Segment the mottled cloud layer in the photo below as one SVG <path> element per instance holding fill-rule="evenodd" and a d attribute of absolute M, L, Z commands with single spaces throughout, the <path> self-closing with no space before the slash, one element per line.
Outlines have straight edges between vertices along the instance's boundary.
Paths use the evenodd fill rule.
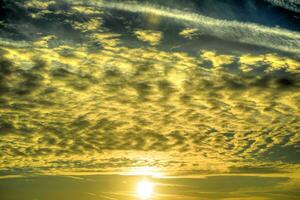
<path fill-rule="evenodd" d="M 111 9 L 103 9 L 89 5 L 65 3 L 61 1 L 28 1 L 24 6 L 16 2 L 14 10 L 8 2 L 5 8 L 8 17 L 2 20 L 0 64 L 0 166 L 4 175 L 12 172 L 45 172 L 49 173 L 122 171 L 135 167 L 149 166 L 171 174 L 202 173 L 260 173 L 295 172 L 299 171 L 300 131 L 299 123 L 300 115 L 300 69 L 299 57 L 293 54 L 251 45 L 220 40 L 210 35 L 203 34 L 199 28 L 179 24 L 154 13 L 134 13 Z M 8 18 L 18 13 L 22 13 L 22 18 Z M 299 40 L 295 47 L 299 49 Z M 284 46 L 286 42 L 279 40 Z"/>

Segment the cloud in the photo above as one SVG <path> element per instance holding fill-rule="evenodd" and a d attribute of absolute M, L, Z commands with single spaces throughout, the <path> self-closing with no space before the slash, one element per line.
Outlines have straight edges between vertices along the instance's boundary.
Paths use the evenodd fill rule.
<path fill-rule="evenodd" d="M 137 3 L 124 3 L 100 1 L 91 1 L 87 3 L 90 5 L 97 6 L 100 8 L 104 8 L 127 11 L 128 12 L 147 14 L 155 14 L 155 15 L 176 20 L 180 22 L 185 22 L 190 23 L 200 30 L 202 34 L 206 34 L 214 36 L 218 38 L 231 41 L 235 41 L 248 44 L 261 46 L 269 48 L 277 49 L 283 51 L 298 53 L 300 48 L 299 40 L 297 32 L 288 31 L 283 29 L 275 28 L 271 28 L 255 24 L 247 23 L 242 23 L 235 21 L 229 21 L 216 19 L 204 16 L 194 13 L 189 13 L 174 9 L 165 8 L 152 6 L 153 5 L 145 5 Z"/>
<path fill-rule="evenodd" d="M 97 30 L 101 24 L 101 19 L 99 19 L 93 18 L 88 21 L 82 22 L 74 22 L 74 24 L 71 20 L 71 23 L 74 28 L 75 29 L 80 30 L 84 32 L 90 31 Z"/>
<path fill-rule="evenodd" d="M 189 41 L 193 43 L 199 42 L 197 37 L 182 38 L 183 30 L 180 26 L 173 39 L 168 37 L 171 32 L 150 30 L 130 24 L 126 33 L 116 30 L 103 18 L 99 18 L 100 25 L 96 27 L 87 25 L 91 22 L 91 6 L 75 5 L 69 5 L 66 14 L 52 12 L 54 22 L 59 15 L 67 28 L 63 29 L 64 34 L 50 29 L 23 42 L 14 42 L 10 39 L 1 43 L 0 74 L 0 144 L 1 166 L 8 169 L 59 172 L 76 171 L 95 172 L 123 170 L 135 166 L 153 166 L 172 173 L 190 172 L 209 173 L 223 173 L 249 170 L 258 173 L 267 169 L 271 172 L 299 170 L 299 160 L 295 152 L 299 152 L 299 75 L 299 61 L 297 57 L 269 50 L 259 51 L 229 51 L 214 50 L 209 46 L 194 46 L 196 54 L 183 48 L 173 49 L 165 47 L 164 39 L 178 40 L 180 44 Z M 175 14 L 166 14 L 165 10 L 147 7 L 141 12 L 152 12 L 167 17 Z M 81 15 L 87 14 L 87 20 L 81 23 L 81 18 L 65 20 L 79 11 Z M 293 34 L 275 29 L 270 32 L 288 37 Z M 72 27 L 78 20 L 81 24 L 78 29 Z M 140 4 L 134 4 L 130 9 L 140 9 Z M 260 27 L 259 31 L 265 30 L 268 35 L 270 30 Z M 220 23 L 209 18 L 207 22 Z M 240 27 L 249 27 L 244 24 L 236 24 Z M 189 13 L 185 18 L 180 20 L 189 20 Z M 137 38 L 146 42 L 142 44 Z M 116 4 L 117 8 L 124 4 Z M 70 33 L 70 37 L 63 36 Z M 198 20 L 199 16 L 193 16 Z"/>
<path fill-rule="evenodd" d="M 54 166 L 61 160 L 69 160 L 63 165 L 71 167 L 77 162 L 82 164 L 74 166 L 79 168 L 89 166 L 101 169 L 130 166 L 133 162 L 161 167 L 185 165 L 187 169 L 199 168 L 205 170 L 226 170 L 233 160 L 240 160 L 239 165 L 247 164 L 246 160 L 268 158 L 264 152 L 272 151 L 272 141 L 290 141 L 279 139 L 286 134 L 280 129 L 282 121 L 275 121 L 271 127 L 268 120 L 281 118 L 290 123 L 290 130 L 295 128 L 297 107 L 291 107 L 281 102 L 298 94 L 283 88 L 284 93 L 277 95 L 276 77 L 269 75 L 270 88 L 265 89 L 267 94 L 256 95 L 257 83 L 257 77 L 244 79 L 226 71 L 226 65 L 232 62 L 239 65 L 239 59 L 236 58 L 228 62 L 222 58 L 225 56 L 205 51 L 199 58 L 192 58 L 183 54 L 166 52 L 150 49 L 129 49 L 119 50 L 119 60 L 105 48 L 98 53 L 90 54 L 89 62 L 78 68 L 77 63 L 84 59 L 79 52 L 72 47 L 68 47 L 74 52 L 68 60 L 61 59 L 60 47 L 46 52 L 54 55 L 51 61 L 25 69 L 19 68 L 23 62 L 15 59 L 12 65 L 19 73 L 6 96 L 8 103 L 5 107 L 15 112 L 16 116 L 24 118 L 22 123 L 14 120 L 9 112 L 3 115 L 1 125 L 2 132 L 16 137 L 16 147 L 6 147 L 7 151 L 16 156 L 21 156 L 26 163 L 30 162 L 34 166 Z M 163 162 L 149 161 L 141 162 L 139 156 L 152 151 L 161 152 Z M 133 152 L 128 163 L 110 161 L 111 165 L 105 165 L 102 160 L 96 161 L 94 157 L 110 159 L 125 156 L 126 152 Z M 202 72 L 193 63 L 195 59 L 203 59 L 211 61 L 213 68 L 204 68 Z M 48 106 L 39 110 L 16 111 L 16 105 L 43 106 L 46 101 Z M 163 55 L 154 57 L 154 66 L 141 64 L 148 61 L 148 54 Z M 7 167 L 24 166 L 21 161 L 17 163 L 6 157 Z M 268 106 L 273 102 L 272 98 L 265 99 L 265 95 L 278 98 L 273 108 L 268 110 Z M 35 156 L 48 158 L 44 164 L 32 160 Z M 178 156 L 178 163 L 171 164 L 168 156 Z M 181 82 L 171 78 L 179 73 L 184 77 Z M 90 63 L 98 67 L 95 73 L 90 73 Z M 119 68 L 124 62 L 137 68 Z M 18 142 L 22 138 L 26 138 L 28 146 Z M 103 67 L 106 61 L 113 60 L 108 68 Z M 118 151 L 106 157 L 103 152 Z M 80 154 L 91 154 L 82 161 Z M 289 108 L 289 114 L 279 109 Z M 2 140 L 10 143 L 8 139 L 4 134 Z M 207 70 L 211 70 L 211 74 L 203 76 Z M 40 53 L 38 49 L 30 52 L 33 54 Z M 5 59 L 10 58 L 11 54 L 4 54 Z M 187 99 L 183 101 L 181 94 L 185 94 Z M 163 97 L 167 97 L 169 101 L 161 101 Z M 126 90 L 127 96 L 119 95 Z M 279 156 L 275 161 L 284 161 Z M 290 89 L 299 87 L 291 84 Z M 115 51 L 119 46 L 111 46 Z M 27 129 L 29 136 L 23 135 Z M 295 145 L 298 140 L 293 136 Z M 7 52 L 16 52 L 19 50 L 11 50 Z M 288 103 L 296 103 L 296 99 Z M 199 158 L 191 162 L 195 156 Z M 265 128 L 271 129 L 264 133 Z M 293 74 L 287 74 L 288 79 Z M 256 126 L 250 125 L 249 120 Z M 210 167 L 203 163 L 210 163 Z M 98 61 L 98 57 L 104 58 Z M 272 73 L 266 70 L 266 74 Z M 266 159 L 262 162 L 268 163 Z M 160 72 L 165 69 L 165 73 Z"/>
<path fill-rule="evenodd" d="M 149 42 L 150 44 L 150 45 L 154 46 L 158 44 L 162 38 L 162 34 L 161 32 L 145 30 L 137 30 L 134 32 L 138 39 L 139 39 L 145 42 Z"/>
<path fill-rule="evenodd" d="M 193 36 L 197 35 L 198 29 L 194 28 L 187 28 L 183 30 L 178 34 L 186 38 L 190 38 L 190 40 Z"/>
<path fill-rule="evenodd" d="M 299 13 L 300 11 L 300 7 L 299 2 L 298 2 L 295 0 L 265 0 L 276 6 L 282 7 L 289 10 Z"/>
<path fill-rule="evenodd" d="M 25 5 L 26 8 L 30 8 L 41 9 L 46 9 L 50 6 L 48 5 L 55 4 L 55 1 L 46 1 L 42 2 L 37 0 L 32 0 L 34 1 L 27 1 Z"/>

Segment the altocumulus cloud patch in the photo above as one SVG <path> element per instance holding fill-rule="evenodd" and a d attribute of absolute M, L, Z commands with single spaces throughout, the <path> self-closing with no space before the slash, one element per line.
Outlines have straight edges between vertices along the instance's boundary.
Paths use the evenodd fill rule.
<path fill-rule="evenodd" d="M 293 172 L 299 170 L 299 110 L 300 106 L 299 79 L 299 37 L 297 32 L 251 24 L 213 19 L 196 14 L 139 3 L 101 2 L 26 1 L 24 5 L 17 1 L 14 5 L 7 3 L 4 8 L 8 16 L 16 14 L 15 19 L 3 18 L 1 33 L 0 86 L 0 164 L 4 174 L 15 170 L 51 173 L 78 172 L 109 172 L 142 166 L 150 166 L 174 173 L 204 172 L 208 173 L 275 172 L 285 170 Z"/>

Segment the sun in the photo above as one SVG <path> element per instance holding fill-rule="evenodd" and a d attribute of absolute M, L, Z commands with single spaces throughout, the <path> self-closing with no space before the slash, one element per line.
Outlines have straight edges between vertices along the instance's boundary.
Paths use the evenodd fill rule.
<path fill-rule="evenodd" d="M 143 180 L 139 182 L 137 186 L 137 191 L 138 195 L 140 198 L 141 199 L 146 200 L 144 199 L 149 199 L 153 194 L 153 183 L 152 183 L 147 180 Z"/>

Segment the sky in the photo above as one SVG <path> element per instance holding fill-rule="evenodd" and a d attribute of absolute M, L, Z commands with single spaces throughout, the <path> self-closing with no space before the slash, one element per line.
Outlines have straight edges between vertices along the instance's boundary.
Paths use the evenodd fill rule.
<path fill-rule="evenodd" d="M 300 43 L 299 4 L 296 0 L 268 1 L 244 0 L 240 2 L 203 0 L 134 1 L 70 0 L 4 0 L 0 8 L 0 196 L 6 200 L 26 199 L 30 200 L 47 199 L 195 199 L 300 199 L 300 177 Z"/>

